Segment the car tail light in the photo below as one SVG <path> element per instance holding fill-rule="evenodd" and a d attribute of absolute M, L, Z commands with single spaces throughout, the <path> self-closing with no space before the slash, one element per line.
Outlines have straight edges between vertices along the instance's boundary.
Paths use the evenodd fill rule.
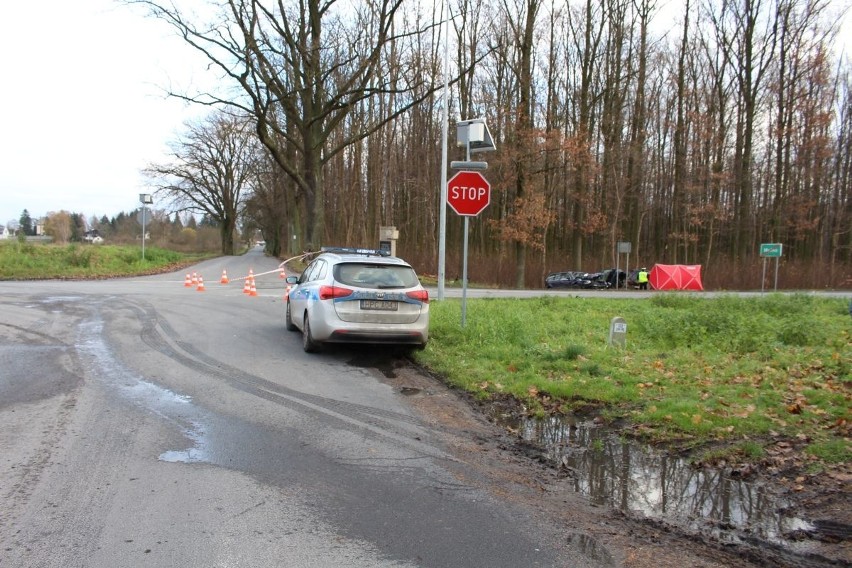
<path fill-rule="evenodd" d="M 350 295 L 354 292 L 350 289 L 337 286 L 329 286 L 325 285 L 320 287 L 319 292 L 319 296 L 320 300 L 325 300 L 345 297 Z"/>
<path fill-rule="evenodd" d="M 405 293 L 407 296 L 423 303 L 429 303 L 429 298 L 428 291 L 424 289 L 413 291 Z"/>

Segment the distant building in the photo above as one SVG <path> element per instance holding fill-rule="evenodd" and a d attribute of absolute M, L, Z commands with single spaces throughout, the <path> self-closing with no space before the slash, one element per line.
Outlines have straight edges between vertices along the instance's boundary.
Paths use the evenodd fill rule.
<path fill-rule="evenodd" d="M 6 239 L 11 238 L 11 234 L 7 226 L 3 225 L 0 225 L 0 239 Z"/>
<path fill-rule="evenodd" d="M 90 243 L 97 244 L 102 243 L 104 240 L 97 229 L 93 229 L 85 232 L 83 236 L 83 240 Z"/>

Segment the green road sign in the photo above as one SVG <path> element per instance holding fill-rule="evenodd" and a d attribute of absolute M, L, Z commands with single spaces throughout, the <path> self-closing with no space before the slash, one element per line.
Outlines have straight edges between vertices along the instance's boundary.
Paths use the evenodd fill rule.
<path fill-rule="evenodd" d="M 760 245 L 760 257 L 781 257 L 783 245 L 780 243 L 765 243 Z"/>

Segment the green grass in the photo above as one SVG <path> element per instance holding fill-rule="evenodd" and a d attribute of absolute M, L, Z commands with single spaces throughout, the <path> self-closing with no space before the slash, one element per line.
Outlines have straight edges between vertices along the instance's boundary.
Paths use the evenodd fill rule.
<path fill-rule="evenodd" d="M 80 244 L 61 245 L 22 243 L 11 241 L 0 244 L 0 280 L 49 279 L 63 278 L 70 279 L 115 277 L 160 272 L 175 269 L 190 262 L 195 262 L 210 255 L 188 255 L 154 247 L 146 247 L 144 261 L 142 260 L 140 247 Z"/>
<path fill-rule="evenodd" d="M 466 326 L 462 329 L 460 301 L 449 300 L 431 303 L 430 345 L 415 356 L 422 364 L 447 378 L 448 382 L 484 398 L 509 394 L 523 401 L 532 414 L 594 408 L 604 417 L 630 420 L 638 433 L 656 441 L 676 441 L 688 445 L 721 440 L 738 441 L 738 453 L 753 457 L 759 455 L 757 440 L 773 435 L 809 440 L 809 452 L 823 460 L 850 461 L 852 445 L 849 440 L 852 392 L 852 327 L 845 300 L 799 295 L 770 294 L 750 299 L 732 295 L 710 298 L 665 293 L 646 300 L 601 298 L 468 299 Z M 607 346 L 610 321 L 614 316 L 624 317 L 628 326 L 626 349 Z"/>

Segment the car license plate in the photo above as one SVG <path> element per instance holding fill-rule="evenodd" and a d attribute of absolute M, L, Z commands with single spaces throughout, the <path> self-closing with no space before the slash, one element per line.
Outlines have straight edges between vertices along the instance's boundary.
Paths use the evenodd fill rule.
<path fill-rule="evenodd" d="M 394 301 L 380 300 L 360 300 L 360 308 L 364 310 L 375 310 L 396 311 L 398 308 L 398 302 Z"/>

